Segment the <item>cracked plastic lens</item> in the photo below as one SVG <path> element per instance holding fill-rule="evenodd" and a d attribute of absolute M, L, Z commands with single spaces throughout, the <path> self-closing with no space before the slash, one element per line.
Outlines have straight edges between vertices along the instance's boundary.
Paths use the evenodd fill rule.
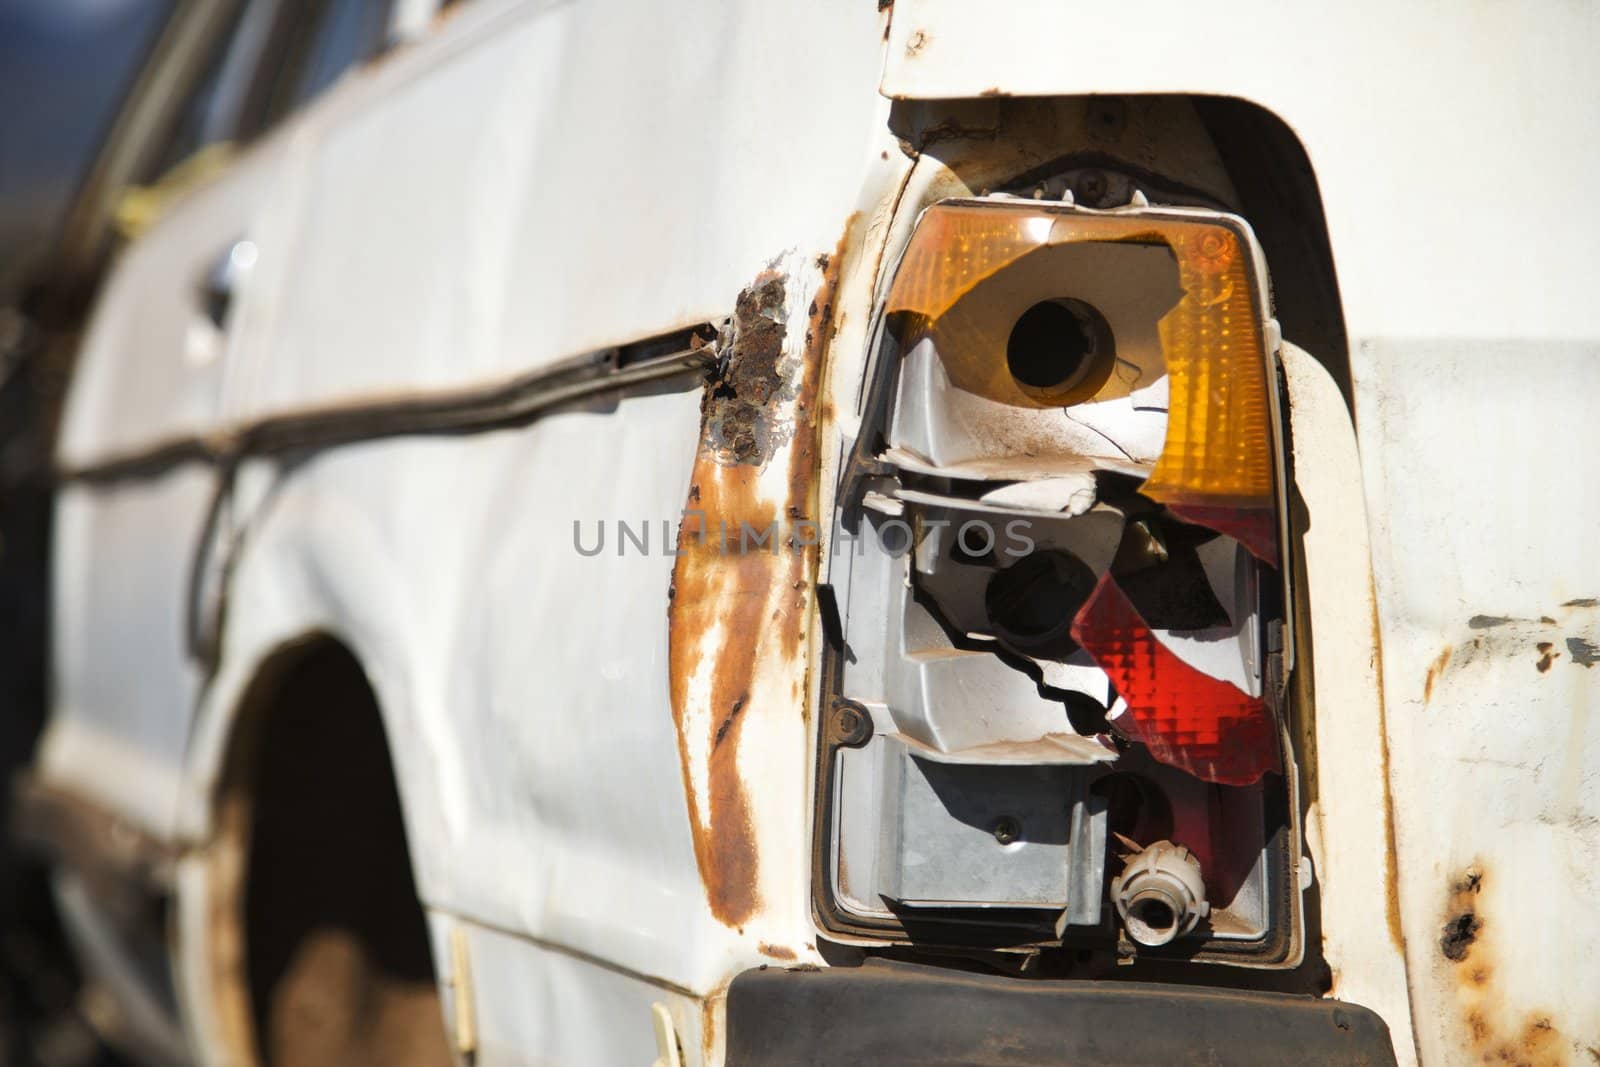
<path fill-rule="evenodd" d="M 1233 228 L 1213 220 L 1145 215 L 1099 215 L 1034 205 L 948 203 L 930 207 L 919 224 L 896 275 L 886 307 L 937 340 L 953 385 L 992 399 L 1028 407 L 1063 406 L 1062 398 L 1043 396 L 1029 382 L 1031 368 L 1020 374 L 1004 363 L 1005 340 L 992 337 L 994 328 L 962 304 L 968 294 L 987 293 L 1027 261 L 1063 246 L 1095 246 L 1105 249 L 1160 246 L 1170 251 L 1176 262 L 1181 295 L 1159 321 L 1161 356 L 1170 383 L 1165 445 L 1141 492 L 1188 520 L 1232 535 L 1268 564 L 1277 563 L 1274 469 L 1267 356 L 1252 264 Z M 1068 396 L 1068 402 L 1107 399 L 1119 388 L 1119 376 L 1112 373 L 1090 397 Z"/>

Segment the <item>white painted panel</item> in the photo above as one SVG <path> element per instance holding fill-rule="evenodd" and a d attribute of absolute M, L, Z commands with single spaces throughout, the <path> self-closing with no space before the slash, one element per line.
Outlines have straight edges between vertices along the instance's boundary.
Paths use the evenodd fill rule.
<path fill-rule="evenodd" d="M 875 91 L 882 41 L 874 7 L 846 2 L 798 5 L 646 4 L 599 0 L 580 4 L 531 3 L 450 17 L 441 35 L 349 79 L 309 120 L 314 140 L 299 231 L 282 251 L 292 263 L 278 310 L 280 329 L 271 350 L 240 391 L 250 414 L 326 401 L 498 380 L 570 355 L 728 315 L 735 295 L 770 260 L 787 249 L 832 250 L 860 191 L 881 110 Z"/>
<path fill-rule="evenodd" d="M 1600 526 L 1600 437 L 1590 410 L 1600 391 L 1600 349 L 1590 345 L 1510 340 L 1495 343 L 1399 340 L 1362 343 L 1355 364 L 1380 614 L 1402 908 L 1419 1041 L 1425 1060 L 1555 1047 L 1577 1060 L 1600 1033 L 1600 1004 L 1586 980 L 1600 954 L 1600 919 L 1592 905 L 1600 845 L 1600 674 L 1587 649 L 1600 645 L 1600 567 L 1591 532 Z M 1440 951 L 1444 925 L 1468 909 L 1483 925 L 1465 959 L 1453 962 Z M 1472 871 L 1478 875 L 1476 891 L 1456 892 Z"/>
<path fill-rule="evenodd" d="M 241 507 L 253 517 L 249 541 L 234 576 L 224 669 L 207 698 L 184 801 L 185 834 L 204 837 L 210 796 L 235 707 L 257 663 L 283 640 L 324 629 L 348 642 L 366 668 L 380 700 L 397 769 L 420 892 L 429 904 L 701 991 L 715 985 L 738 957 L 736 937 L 708 914 L 690 837 L 678 743 L 667 691 L 667 604 L 674 557 L 663 554 L 662 522 L 675 537 L 699 430 L 700 385 L 692 378 L 651 394 L 550 415 L 525 428 L 469 437 L 390 441 L 335 450 L 277 480 L 257 466 L 241 486 Z M 650 524 L 650 553 L 617 554 L 616 520 Z M 582 520 L 584 545 L 593 547 L 599 520 L 608 524 L 605 553 L 585 558 L 574 546 L 573 520 Z"/>
<path fill-rule="evenodd" d="M 1591 199 L 1600 162 L 1600 140 L 1589 135 L 1600 100 L 1600 69 L 1591 59 L 1600 31 L 1600 5 L 1554 1 L 1511 5 L 1482 0 L 1447 5 L 1367 0 L 1319 6 L 1243 0 L 1220 4 L 1149 0 L 1132 12 L 1039 0 L 1007 4 L 1004 11 L 968 0 L 899 0 L 894 6 L 883 91 L 898 97 L 969 97 L 996 91 L 1012 95 L 1175 93 L 1241 96 L 1279 115 L 1304 142 L 1321 190 L 1351 336 L 1589 338 L 1600 336 L 1600 304 L 1589 293 L 1597 227 Z"/>
<path fill-rule="evenodd" d="M 701 1001 L 600 962 L 462 921 L 445 913 L 430 913 L 435 958 L 447 974 L 452 929 L 464 936 L 474 1011 L 471 1015 L 478 1049 L 473 1062 L 481 1067 L 527 1067 L 559 1064 L 563 1067 L 615 1067 L 619 1065 L 648 1065 L 655 1061 L 657 1050 L 650 1011 L 653 1003 L 668 1008 L 687 1067 L 710 1066 L 702 1056 Z M 454 1020 L 456 987 L 453 974 L 445 993 L 447 1019 Z"/>

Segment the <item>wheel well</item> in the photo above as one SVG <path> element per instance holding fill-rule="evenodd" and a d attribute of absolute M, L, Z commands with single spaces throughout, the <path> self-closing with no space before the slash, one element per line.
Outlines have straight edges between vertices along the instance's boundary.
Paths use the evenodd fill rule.
<path fill-rule="evenodd" d="M 344 645 L 328 637 L 297 642 L 271 658 L 242 704 L 219 791 L 219 836 L 231 839 L 219 852 L 233 876 L 216 878 L 220 967 L 242 986 L 230 1013 L 230 1040 L 260 1063 L 449 1063 L 425 919 L 416 894 L 398 791 L 380 707 L 359 661 Z"/>

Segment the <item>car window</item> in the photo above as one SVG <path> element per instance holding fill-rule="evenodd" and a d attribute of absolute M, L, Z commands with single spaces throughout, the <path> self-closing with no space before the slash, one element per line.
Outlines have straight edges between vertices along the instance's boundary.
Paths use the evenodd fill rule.
<path fill-rule="evenodd" d="M 213 132 L 210 118 L 220 94 L 225 92 L 227 60 L 239 28 L 239 12 L 235 11 L 227 30 L 219 38 L 219 44 L 209 59 L 202 74 L 191 90 L 176 120 L 176 126 L 147 178 L 164 174 L 209 143 L 226 138 Z"/>
<path fill-rule="evenodd" d="M 392 0 L 247 0 L 236 8 L 211 58 L 177 115 L 175 128 L 147 178 L 164 174 L 209 144 L 226 141 L 248 142 L 309 102 L 334 83 L 345 70 L 381 52 L 387 42 Z"/>
<path fill-rule="evenodd" d="M 302 107 L 335 82 L 345 70 L 379 53 L 385 45 L 392 0 L 278 0 L 271 40 L 263 51 L 249 100 L 240 113 L 239 134 L 242 139 L 253 137 Z"/>
<path fill-rule="evenodd" d="M 332 0 L 324 6 L 320 24 L 300 70 L 296 72 L 292 107 L 299 108 L 325 90 L 349 67 L 377 53 L 382 48 L 389 15 L 390 0 Z"/>

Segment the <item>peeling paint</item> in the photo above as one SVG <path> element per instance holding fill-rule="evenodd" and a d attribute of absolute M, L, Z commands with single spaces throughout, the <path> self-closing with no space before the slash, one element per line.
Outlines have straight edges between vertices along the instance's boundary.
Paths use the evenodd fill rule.
<path fill-rule="evenodd" d="M 1573 663 L 1588 668 L 1600 662 L 1600 646 L 1583 638 L 1569 637 L 1565 643 Z"/>
<path fill-rule="evenodd" d="M 703 407 L 703 446 L 713 451 L 719 464 L 764 464 L 794 433 L 786 403 L 795 397 L 794 366 L 785 364 L 784 278 L 769 270 L 757 278 L 754 284 L 739 295 L 731 331 L 730 350 L 708 392 Z"/>

